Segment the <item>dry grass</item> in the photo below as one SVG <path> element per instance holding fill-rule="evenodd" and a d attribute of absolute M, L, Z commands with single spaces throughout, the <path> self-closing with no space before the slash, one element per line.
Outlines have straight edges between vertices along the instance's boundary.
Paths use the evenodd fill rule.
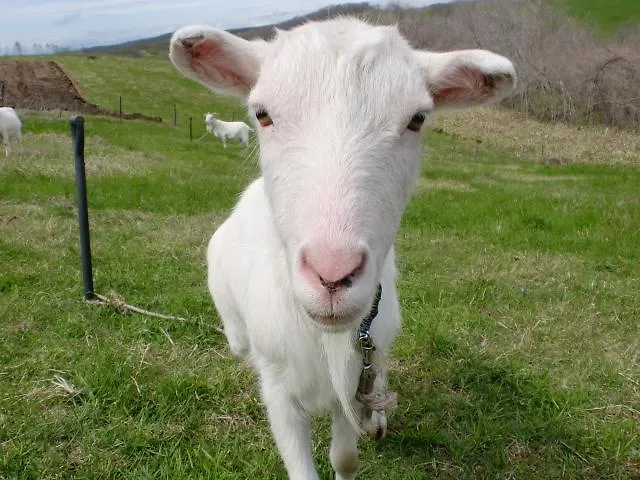
<path fill-rule="evenodd" d="M 459 2 L 445 13 L 426 15 L 418 9 L 394 8 L 379 12 L 376 20 L 382 23 L 397 23 L 413 45 L 424 49 L 436 51 L 476 48 L 488 49 L 506 56 L 514 62 L 519 80 L 514 94 L 504 103 L 543 120 L 587 124 L 604 124 L 636 129 L 640 126 L 640 61 L 637 48 L 640 28 L 630 26 L 613 37 L 600 36 L 590 27 L 574 19 L 558 8 L 563 3 L 544 0 L 485 0 L 481 2 Z M 607 10 L 624 10 L 621 5 L 607 4 Z"/>
<path fill-rule="evenodd" d="M 73 213 L 73 207 L 62 198 L 49 198 L 47 207 L 41 204 L 4 201 L 0 201 L 0 219 L 7 219 L 7 221 L 0 221 L 0 231 L 4 240 L 12 244 L 31 249 L 32 251 L 46 253 L 46 252 L 63 250 L 65 246 L 77 236 L 77 224 L 75 218 L 71 215 L 66 218 L 52 215 L 50 207 L 66 204 L 70 214 Z"/>
<path fill-rule="evenodd" d="M 223 219 L 221 215 L 211 214 L 189 215 L 167 215 L 131 210 L 93 210 L 90 219 L 94 244 L 99 248 L 109 245 L 114 230 L 124 231 L 126 240 L 120 242 L 118 248 L 125 248 L 127 240 L 139 245 L 144 245 L 156 254 L 162 255 L 177 251 L 187 252 L 203 262 L 206 245 L 213 232 Z M 15 245 L 23 246 L 42 253 L 62 249 L 66 245 L 74 243 L 78 233 L 73 200 L 60 197 L 52 197 L 44 204 L 4 201 L 0 201 L 0 231 L 5 239 Z M 68 216 L 52 215 L 51 208 L 68 211 Z"/>
<path fill-rule="evenodd" d="M 480 141 L 483 147 L 496 149 L 512 153 L 521 158 L 530 158 L 541 161 L 545 158 L 558 158 L 564 163 L 584 163 L 608 165 L 631 165 L 640 166 L 640 134 L 629 131 L 619 131 L 613 128 L 588 126 L 580 127 L 563 124 L 553 124 L 541 122 L 514 111 L 497 108 L 480 108 L 482 109 L 448 111 L 440 113 L 434 122 L 434 127 L 443 129 L 446 133 L 458 136 L 468 140 Z"/>
<path fill-rule="evenodd" d="M 61 178 L 74 178 L 74 161 L 69 136 L 57 133 L 43 133 L 35 134 L 27 132 L 23 136 L 24 154 L 5 157 L 0 157 L 0 172 L 12 170 L 27 175 L 38 175 Z M 135 152 L 116 147 L 108 143 L 98 136 L 91 136 L 85 140 L 85 162 L 87 175 L 94 176 L 104 176 L 118 174 L 140 175 L 147 171 L 148 167 L 162 159 L 150 156 L 142 152 Z"/>
<path fill-rule="evenodd" d="M 435 180 L 422 177 L 418 180 L 416 187 L 419 189 L 454 190 L 452 191 L 466 192 L 473 191 L 473 189 L 470 185 L 460 182 L 453 180 Z"/>

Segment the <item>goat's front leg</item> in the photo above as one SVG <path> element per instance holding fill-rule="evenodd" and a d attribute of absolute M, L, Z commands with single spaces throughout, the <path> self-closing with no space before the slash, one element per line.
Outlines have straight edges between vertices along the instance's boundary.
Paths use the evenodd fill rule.
<path fill-rule="evenodd" d="M 385 437 L 387 432 L 387 419 L 385 410 L 373 411 L 369 417 L 362 417 L 361 428 L 371 436 L 379 438 Z M 376 366 L 376 377 L 373 388 L 373 394 L 379 394 L 387 392 L 387 378 L 388 362 L 387 355 L 378 351 L 374 351 L 374 363 Z M 391 401 L 390 396 L 385 398 Z"/>
<path fill-rule="evenodd" d="M 267 409 L 270 425 L 277 447 L 286 469 L 290 480 L 318 480 L 319 478 L 313 462 L 309 416 L 302 408 L 299 403 L 288 394 L 286 387 L 276 382 L 262 371 L 262 397 Z"/>
<path fill-rule="evenodd" d="M 353 480 L 356 476 L 358 465 L 358 445 L 359 434 L 349 422 L 345 416 L 341 406 L 337 404 L 332 413 L 332 437 L 330 447 L 330 458 L 331 464 L 336 474 L 336 480 Z"/>

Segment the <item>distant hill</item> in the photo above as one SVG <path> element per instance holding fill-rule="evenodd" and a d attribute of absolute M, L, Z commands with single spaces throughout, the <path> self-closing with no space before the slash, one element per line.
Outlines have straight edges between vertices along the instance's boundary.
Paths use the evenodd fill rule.
<path fill-rule="evenodd" d="M 298 16 L 280 23 L 253 27 L 230 29 L 229 31 L 241 37 L 249 39 L 254 38 L 262 38 L 267 39 L 273 36 L 275 28 L 287 30 L 310 20 L 322 20 L 331 18 L 341 15 L 357 15 L 378 10 L 376 7 L 367 2 L 347 3 L 325 7 L 306 15 Z M 166 52 L 172 32 L 161 35 L 122 43 L 114 45 L 99 46 L 82 49 L 86 53 L 93 53 L 123 55 L 135 56 L 152 55 Z"/>

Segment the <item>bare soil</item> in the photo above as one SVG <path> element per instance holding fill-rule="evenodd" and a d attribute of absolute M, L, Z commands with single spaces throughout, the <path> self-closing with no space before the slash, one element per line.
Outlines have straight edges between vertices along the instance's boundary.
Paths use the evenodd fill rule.
<path fill-rule="evenodd" d="M 4 95 L 2 99 L 2 105 L 9 106 L 19 109 L 44 110 L 61 110 L 96 115 L 119 116 L 119 112 L 112 111 L 86 101 L 82 96 L 72 79 L 57 62 L 41 60 L 0 60 L 0 81 L 4 82 Z M 147 116 L 140 113 L 123 113 L 123 118 L 130 119 L 139 119 L 155 121 L 161 121 L 160 117 Z"/>

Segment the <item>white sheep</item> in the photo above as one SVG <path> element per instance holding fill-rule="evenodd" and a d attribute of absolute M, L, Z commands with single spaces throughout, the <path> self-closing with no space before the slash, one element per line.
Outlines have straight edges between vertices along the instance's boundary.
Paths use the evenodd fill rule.
<path fill-rule="evenodd" d="M 394 27 L 374 27 L 352 18 L 307 23 L 290 31 L 279 31 L 273 42 L 247 41 L 221 30 L 203 26 L 184 27 L 171 38 L 170 58 L 182 73 L 221 93 L 233 93 L 246 99 L 250 116 L 256 119 L 262 176 L 247 188 L 228 219 L 217 229 L 208 246 L 208 284 L 233 353 L 248 359 L 257 372 L 275 442 L 291 479 L 317 479 L 310 440 L 310 413 L 332 412 L 331 463 L 338 479 L 355 479 L 358 461 L 357 443 L 361 430 L 384 435 L 386 427 L 385 409 L 393 404 L 393 396 L 386 391 L 386 358 L 400 325 L 400 309 L 394 284 L 396 275 L 393 244 L 420 165 L 421 127 L 434 108 L 474 105 L 503 98 L 514 87 L 515 73 L 510 60 L 487 51 L 472 50 L 438 53 L 413 50 Z M 356 338 L 364 319 L 374 314 L 379 285 L 383 288 L 378 313 L 369 329 L 375 346 L 372 369 L 377 375 L 372 389 L 360 384 L 366 352 Z"/>
<path fill-rule="evenodd" d="M 0 136 L 2 137 L 5 148 L 5 155 L 8 156 L 11 154 L 11 143 L 12 139 L 17 139 L 21 153 L 23 153 L 21 134 L 21 130 L 22 124 L 15 110 L 10 107 L 0 107 Z"/>
<path fill-rule="evenodd" d="M 249 134 L 253 129 L 243 122 L 227 122 L 218 119 L 216 113 L 209 112 L 205 114 L 205 120 L 206 130 L 210 133 L 214 135 L 222 141 L 224 148 L 226 148 L 226 139 L 234 139 L 240 141 L 244 146 L 248 146 Z"/>

